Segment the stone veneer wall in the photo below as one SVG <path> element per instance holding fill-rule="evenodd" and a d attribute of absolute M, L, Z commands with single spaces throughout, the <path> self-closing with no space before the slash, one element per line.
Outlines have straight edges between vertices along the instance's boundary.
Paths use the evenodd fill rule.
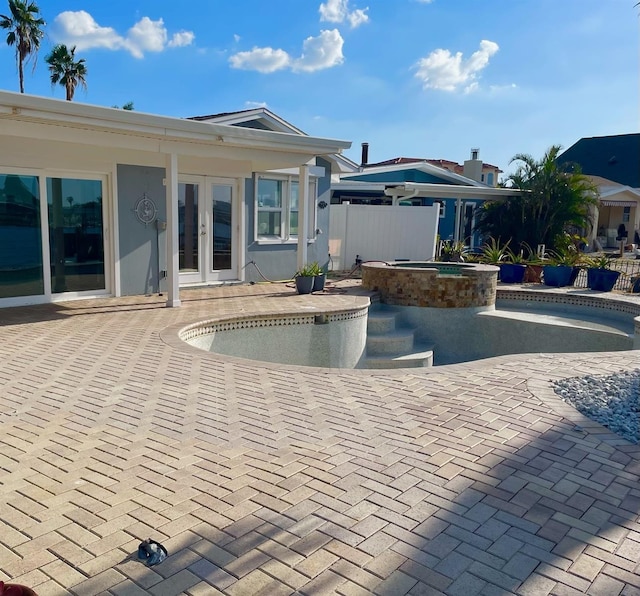
<path fill-rule="evenodd" d="M 436 263 L 431 267 L 418 266 L 412 267 L 404 263 L 401 267 L 379 263 L 370 263 L 362 265 L 362 288 L 378 292 L 382 303 L 394 305 L 440 308 L 461 308 L 495 306 L 498 268 L 489 265 Z M 462 273 L 448 274 L 443 272 L 454 268 Z"/>

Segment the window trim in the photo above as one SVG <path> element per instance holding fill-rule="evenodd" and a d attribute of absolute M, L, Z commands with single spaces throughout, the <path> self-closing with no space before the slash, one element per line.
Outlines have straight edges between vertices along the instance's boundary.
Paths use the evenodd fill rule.
<path fill-rule="evenodd" d="M 299 235 L 291 233 L 291 213 L 300 210 L 291 210 L 293 182 L 299 182 L 299 175 L 273 174 L 267 172 L 254 174 L 254 239 L 257 244 L 297 244 Z M 283 182 L 281 208 L 274 208 L 269 207 L 261 209 L 258 200 L 258 189 L 260 180 L 274 180 Z M 312 243 L 316 241 L 318 192 L 318 181 L 317 177 L 309 175 L 309 210 L 308 215 L 309 221 L 307 242 Z M 260 211 L 267 212 L 281 212 L 281 235 L 261 235 L 258 231 L 258 221 Z"/>

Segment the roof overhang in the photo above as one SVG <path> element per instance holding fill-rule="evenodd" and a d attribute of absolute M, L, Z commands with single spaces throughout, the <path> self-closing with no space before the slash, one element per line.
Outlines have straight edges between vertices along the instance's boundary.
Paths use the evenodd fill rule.
<path fill-rule="evenodd" d="M 401 199 L 406 196 L 417 197 L 444 198 L 457 198 L 478 199 L 499 201 L 511 197 L 520 195 L 524 192 L 516 189 L 502 188 L 496 188 L 484 186 L 479 187 L 475 186 L 449 185 L 429 183 L 405 183 L 396 185 L 387 185 L 385 189 L 385 195 Z"/>
<path fill-rule="evenodd" d="M 252 160 L 260 153 L 275 163 L 303 164 L 314 156 L 337 154 L 351 146 L 351 142 L 346 141 L 270 131 L 169 117 L 8 92 L 0 91 L 0 135 L 27 137 L 75 142 L 92 145 L 105 142 L 114 147 L 133 148 L 148 151 L 205 157 L 209 155 L 219 156 L 227 152 L 237 158 L 246 153 Z M 283 159 L 277 160 L 277 154 L 281 154 Z"/>

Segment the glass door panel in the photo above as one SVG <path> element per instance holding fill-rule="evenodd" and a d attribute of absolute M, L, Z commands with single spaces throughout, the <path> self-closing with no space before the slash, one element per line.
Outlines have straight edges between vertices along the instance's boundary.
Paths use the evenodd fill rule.
<path fill-rule="evenodd" d="M 0 298 L 40 295 L 44 294 L 44 277 L 40 204 L 39 180 L 37 176 L 0 174 Z"/>
<path fill-rule="evenodd" d="M 214 183 L 212 187 L 211 220 L 213 241 L 211 242 L 212 256 L 212 271 L 216 271 L 231 270 L 233 266 L 233 229 L 232 192 L 233 188 L 231 185 Z"/>
<path fill-rule="evenodd" d="M 179 224 L 179 267 L 180 273 L 196 273 L 200 270 L 199 263 L 199 246 L 201 233 L 199 224 L 198 197 L 199 185 L 194 183 L 179 183 L 178 200 Z"/>
<path fill-rule="evenodd" d="M 52 293 L 75 292 L 105 289 L 104 236 L 102 196 L 102 182 L 98 180 L 63 178 L 47 178 L 47 196 Z"/>

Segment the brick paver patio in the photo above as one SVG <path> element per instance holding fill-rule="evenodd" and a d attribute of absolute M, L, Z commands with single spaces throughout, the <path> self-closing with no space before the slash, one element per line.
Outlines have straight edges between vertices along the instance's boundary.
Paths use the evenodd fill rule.
<path fill-rule="evenodd" d="M 333 371 L 283 367 L 200 353 L 166 340 L 167 328 L 227 313 L 287 312 L 300 307 L 338 308 L 367 300 L 356 292 L 303 297 L 282 286 L 261 285 L 182 291 L 183 308 L 167 310 L 161 297 L 132 297 L 0 310 L 0 578 L 30 585 L 42 596 L 111 594 L 116 596 L 333 594 L 424 595 L 640 595 L 640 450 L 565 406 L 550 389 L 550 380 L 569 376 L 606 373 L 640 367 L 640 353 L 524 355 L 425 370 L 377 371 Z M 136 559 L 137 544 L 149 536 L 166 544 L 171 557 L 150 569 Z"/>

